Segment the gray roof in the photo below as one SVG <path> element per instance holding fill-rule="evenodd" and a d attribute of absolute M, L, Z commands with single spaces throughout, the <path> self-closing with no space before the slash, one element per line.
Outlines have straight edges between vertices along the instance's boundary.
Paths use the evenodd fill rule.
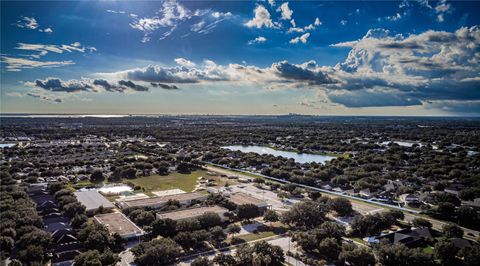
<path fill-rule="evenodd" d="M 78 201 L 86 207 L 86 211 L 92 211 L 102 206 L 107 209 L 112 208 L 115 206 L 97 191 L 95 190 L 89 190 L 87 191 L 78 191 L 74 192 L 75 195 Z"/>

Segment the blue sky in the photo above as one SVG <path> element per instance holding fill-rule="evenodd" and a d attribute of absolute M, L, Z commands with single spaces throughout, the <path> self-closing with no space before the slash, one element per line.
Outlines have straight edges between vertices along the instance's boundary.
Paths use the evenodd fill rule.
<path fill-rule="evenodd" d="M 274 114 L 295 113 L 329 115 L 480 115 L 480 3 L 475 1 L 256 1 L 166 1 L 2 1 L 1 16 L 1 111 L 35 113 L 180 114 Z"/>

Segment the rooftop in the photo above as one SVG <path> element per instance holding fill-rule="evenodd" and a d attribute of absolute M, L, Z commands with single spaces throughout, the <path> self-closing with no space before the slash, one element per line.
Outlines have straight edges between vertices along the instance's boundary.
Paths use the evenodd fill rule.
<path fill-rule="evenodd" d="M 199 200 L 206 198 L 206 195 L 204 195 L 197 193 L 194 192 L 190 193 L 184 193 L 180 194 L 163 196 L 153 197 L 142 199 L 130 200 L 122 203 L 124 207 L 134 207 L 149 206 L 165 204 L 166 203 L 170 200 L 184 201 Z"/>
<path fill-rule="evenodd" d="M 112 208 L 115 206 L 97 191 L 95 190 L 87 190 L 85 191 L 78 191 L 74 192 L 75 195 L 78 201 L 83 204 L 86 208 L 86 212 L 91 211 L 96 209 L 102 206 L 107 209 Z"/>
<path fill-rule="evenodd" d="M 264 201 L 257 198 L 241 192 L 237 192 L 237 193 L 230 194 L 230 201 L 238 205 L 251 204 L 255 205 L 259 207 L 266 207 L 267 205 L 268 204 Z"/>
<path fill-rule="evenodd" d="M 163 213 L 158 213 L 157 216 L 160 219 L 165 219 L 180 220 L 198 217 L 204 214 L 209 212 L 214 213 L 221 215 L 229 211 L 228 210 L 228 209 L 218 206 L 215 206 L 211 207 L 204 207 L 188 209 Z"/>
<path fill-rule="evenodd" d="M 118 233 L 121 237 L 128 237 L 139 236 L 143 235 L 143 231 L 136 225 L 127 217 L 124 214 L 117 212 L 113 213 L 109 213 L 94 216 L 94 219 L 99 223 L 104 225 L 108 228 L 110 232 L 114 233 Z"/>

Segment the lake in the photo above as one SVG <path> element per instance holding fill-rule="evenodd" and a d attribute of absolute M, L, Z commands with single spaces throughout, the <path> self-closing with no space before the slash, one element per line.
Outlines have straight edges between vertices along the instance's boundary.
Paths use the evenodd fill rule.
<path fill-rule="evenodd" d="M 291 158 L 295 160 L 295 162 L 302 163 L 306 163 L 315 162 L 324 164 L 324 163 L 333 159 L 337 157 L 332 156 L 313 154 L 303 153 L 299 153 L 286 151 L 276 150 L 268 147 L 262 146 L 256 146 L 250 145 L 248 146 L 234 145 L 232 146 L 223 146 L 222 148 L 234 151 L 239 151 L 247 153 L 251 152 L 259 154 L 268 154 L 276 156 L 280 156 L 286 158 Z"/>

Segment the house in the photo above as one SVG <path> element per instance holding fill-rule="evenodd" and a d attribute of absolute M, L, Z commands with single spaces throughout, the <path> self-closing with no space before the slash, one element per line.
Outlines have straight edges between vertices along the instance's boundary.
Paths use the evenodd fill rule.
<path fill-rule="evenodd" d="M 343 193 L 345 191 L 340 187 L 336 187 L 332 189 L 334 191 L 339 193 Z"/>
<path fill-rule="evenodd" d="M 112 234 L 115 233 L 119 234 L 122 238 L 128 240 L 138 238 L 144 235 L 144 231 L 141 229 L 127 217 L 123 213 L 117 212 L 113 212 L 115 213 L 110 213 L 98 215 L 93 216 L 94 222 L 105 225 Z"/>
<path fill-rule="evenodd" d="M 361 196 L 366 198 L 370 198 L 375 196 L 376 194 L 377 193 L 373 192 L 368 188 L 366 189 L 360 190 L 359 192 L 359 196 Z"/>
<path fill-rule="evenodd" d="M 122 201 L 118 202 L 119 208 L 136 207 L 149 207 L 155 209 L 160 208 L 164 206 L 170 201 L 178 201 L 182 205 L 189 205 L 195 202 L 201 202 L 207 199 L 207 197 L 209 196 L 193 192 L 189 192 L 191 193 L 186 193 L 171 195 L 152 197 L 148 198 L 131 200 L 127 201 Z"/>
<path fill-rule="evenodd" d="M 457 196 L 459 195 L 460 191 L 464 189 L 464 185 L 460 184 L 456 183 L 458 184 L 453 183 L 455 184 L 450 184 L 446 189 L 445 187 L 444 192 L 456 195 Z"/>
<path fill-rule="evenodd" d="M 480 209 L 480 198 L 476 198 L 472 201 L 462 201 L 462 205 L 468 206 L 476 209 Z"/>
<path fill-rule="evenodd" d="M 414 229 L 404 229 L 394 232 L 376 237 L 375 238 L 379 241 L 386 240 L 393 244 L 403 244 L 410 248 L 419 246 L 427 239 L 432 238 L 432 234 L 429 228 L 416 228 Z"/>
<path fill-rule="evenodd" d="M 214 206 L 210 207 L 202 207 L 196 208 L 186 209 L 175 211 L 160 213 L 156 214 L 157 219 L 170 219 L 176 221 L 178 221 L 190 219 L 197 218 L 207 213 L 215 213 L 221 218 L 222 222 L 228 220 L 227 214 L 229 211 L 228 209 L 218 206 Z"/>
<path fill-rule="evenodd" d="M 414 194 L 410 194 L 406 193 L 399 196 L 400 201 L 404 203 L 405 204 L 407 204 L 419 202 L 419 198 L 415 195 Z"/>
<path fill-rule="evenodd" d="M 453 245 L 459 249 L 461 249 L 465 247 L 470 247 L 471 245 L 471 244 L 468 240 L 460 238 L 453 238 L 449 240 L 453 243 Z"/>
<path fill-rule="evenodd" d="M 86 207 L 86 212 L 87 214 L 91 214 L 100 207 L 102 206 L 104 209 L 109 210 L 114 208 L 114 205 L 103 196 L 96 190 L 86 190 L 84 191 L 78 191 L 74 192 L 74 194 L 79 202 Z"/>

